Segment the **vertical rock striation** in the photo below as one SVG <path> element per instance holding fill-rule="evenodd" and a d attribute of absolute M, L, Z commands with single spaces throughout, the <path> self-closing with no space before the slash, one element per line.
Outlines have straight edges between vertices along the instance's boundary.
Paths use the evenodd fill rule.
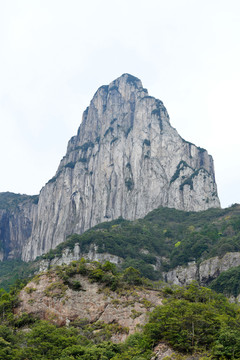
<path fill-rule="evenodd" d="M 22 260 L 31 260 L 53 248 L 63 241 L 72 233 L 81 233 L 95 225 L 101 222 L 121 217 L 132 220 L 144 216 L 150 211 L 160 206 L 172 207 L 183 210 L 192 211 L 197 211 L 220 206 L 216 187 L 212 157 L 208 155 L 207 151 L 184 140 L 170 124 L 168 113 L 162 102 L 149 95 L 139 79 L 128 74 L 124 74 L 107 86 L 100 87 L 95 94 L 88 108 L 84 111 L 82 122 L 76 135 L 70 139 L 66 154 L 61 161 L 55 176 L 42 188 L 39 197 L 37 212 L 32 219 L 32 232 L 22 249 Z"/>
<path fill-rule="evenodd" d="M 37 214 L 37 208 L 38 196 L 33 196 L 21 195 L 8 192 L 6 193 L 0 193 L 0 261 L 18 258 L 21 258 L 23 248 L 26 243 L 26 240 L 31 238 L 32 230 L 32 226 L 33 220 Z"/>

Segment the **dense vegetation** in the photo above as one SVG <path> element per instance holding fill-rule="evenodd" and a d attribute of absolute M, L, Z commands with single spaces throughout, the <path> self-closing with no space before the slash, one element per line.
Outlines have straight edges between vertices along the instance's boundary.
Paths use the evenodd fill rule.
<path fill-rule="evenodd" d="M 38 265 L 36 262 L 28 263 L 25 262 L 21 260 L 10 260 L 8 261 L 4 261 L 0 262 L 0 288 L 2 288 L 8 291 L 8 289 L 9 291 L 11 286 L 15 284 L 17 280 L 25 279 L 31 277 L 37 269 Z"/>
<path fill-rule="evenodd" d="M 19 260 L 0 262 L 0 287 L 6 288 L 0 290 L 0 359 L 23 360 L 72 360 L 76 359 L 95 360 L 150 360 L 155 345 L 162 341 L 178 352 L 177 359 L 183 359 L 186 354 L 202 354 L 202 359 L 240 359 L 240 309 L 238 305 L 229 303 L 225 297 L 213 291 L 221 292 L 228 296 L 238 296 L 240 292 L 240 267 L 233 268 L 220 274 L 211 284 L 211 290 L 193 283 L 185 288 L 171 287 L 161 284 L 161 294 L 164 298 L 163 305 L 155 308 L 149 317 L 149 322 L 137 333 L 129 337 L 124 344 L 114 344 L 110 340 L 114 331 L 124 331 L 116 324 L 90 323 L 84 319 L 75 322 L 68 327 L 58 327 L 48 322 L 37 319 L 26 313 L 18 317 L 14 314 L 14 309 L 19 303 L 18 293 L 27 282 L 18 280 L 33 275 L 38 263 L 27 264 Z M 65 286 L 77 291 L 81 291 L 81 284 L 73 278 L 75 274 L 81 274 L 113 291 L 141 286 L 160 288 L 159 283 L 150 282 L 140 276 L 155 280 L 160 279 L 162 271 L 166 271 L 179 265 L 184 265 L 193 260 L 199 262 L 214 256 L 222 256 L 227 252 L 240 251 L 240 204 L 227 209 L 211 209 L 200 212 L 187 212 L 164 208 L 155 209 L 143 219 L 128 221 L 121 218 L 114 221 L 102 223 L 81 235 L 73 234 L 63 243 L 42 257 L 48 259 L 61 255 L 65 247 L 73 249 L 76 243 L 79 244 L 82 252 L 88 252 L 92 245 L 97 245 L 99 252 L 107 252 L 123 258 L 122 268 L 118 269 L 108 262 L 104 264 L 88 264 L 83 260 L 74 262 L 69 266 L 56 267 L 56 272 L 63 281 Z M 38 197 L 8 193 L 0 193 L 0 208 L 9 211 L 16 208 L 21 202 L 30 201 L 37 203 Z M 11 286 L 17 280 L 17 286 Z M 69 163 L 67 167 L 74 166 Z"/>
<path fill-rule="evenodd" d="M 240 251 L 240 205 L 235 205 L 226 209 L 211 209 L 200 212 L 187 212 L 161 207 L 149 213 L 145 218 L 133 221 L 125 220 L 121 218 L 100 224 L 81 235 L 74 234 L 69 237 L 66 242 L 62 243 L 55 249 L 42 257 L 50 260 L 56 256 L 60 256 L 65 247 L 72 249 L 78 242 L 82 253 L 87 253 L 93 244 L 98 246 L 98 252 L 107 252 L 123 258 L 122 269 L 133 267 L 139 270 L 141 275 L 153 280 L 161 279 L 161 273 L 179 265 L 184 265 L 194 260 L 198 263 L 203 260 L 215 256 L 222 256 L 227 252 Z M 16 280 L 32 275 L 38 266 L 36 262 L 27 264 L 19 260 L 0 261 L 0 286 L 7 290 Z M 230 270 L 215 282 L 212 288 L 219 292 L 223 292 L 227 295 L 237 296 L 240 292 L 239 270 Z M 0 193 L 0 207 L 12 208 L 22 201 L 28 201 L 30 197 L 10 193 Z M 36 200 L 34 196 L 30 198 L 32 202 Z"/>
<path fill-rule="evenodd" d="M 74 261 L 69 265 L 58 266 L 54 268 L 49 270 L 49 272 L 53 271 L 63 280 L 66 285 L 75 290 L 81 289 L 81 284 L 78 282 L 72 280 L 72 277 L 77 274 L 82 274 L 80 275 L 86 276 L 93 282 L 98 282 L 103 284 L 108 287 L 113 291 L 114 291 L 120 288 L 127 288 L 132 285 L 136 285 L 149 284 L 148 280 L 141 278 L 140 273 L 138 270 L 132 267 L 127 268 L 123 271 L 118 271 L 116 265 L 108 261 L 103 264 L 96 262 L 92 262 L 90 263 L 83 258 L 78 261 Z"/>
<path fill-rule="evenodd" d="M 237 297 L 240 293 L 240 266 L 236 267 L 233 267 L 228 270 L 223 272 L 218 276 L 218 278 L 211 282 L 211 288 L 212 289 L 220 293 L 222 293 L 229 297 L 232 296 Z"/>
<path fill-rule="evenodd" d="M 150 315 L 148 322 L 139 333 L 129 336 L 124 344 L 115 344 L 110 341 L 112 332 L 116 330 L 118 324 L 90 323 L 85 319 L 79 320 L 68 327 L 58 327 L 46 321 L 35 319 L 26 313 L 17 318 L 13 311 L 18 304 L 18 293 L 24 284 L 19 283 L 17 287 L 12 288 L 9 294 L 1 289 L 0 296 L 0 360 L 51 360 L 72 360 L 76 359 L 95 360 L 151 360 L 153 347 L 162 341 L 178 352 L 177 359 L 183 359 L 188 354 L 202 354 L 202 359 L 240 359 L 240 307 L 234 304 L 230 304 L 225 297 L 194 283 L 185 288 L 161 286 L 160 295 L 165 298 L 162 306 L 158 306 Z M 126 288 L 132 288 L 138 286 L 144 286 L 145 280 L 140 278 L 138 271 L 132 268 L 126 269 L 123 273 L 119 273 L 114 265 L 107 262 L 102 265 L 98 263 L 88 264 L 83 260 L 71 264 L 70 266 L 58 267 L 57 272 L 68 284 L 76 286 L 71 280 L 74 274 L 79 273 L 88 276 L 90 280 L 102 283 L 112 288 L 114 283 L 119 287 Z M 147 286 L 151 286 L 148 281 Z"/>
<path fill-rule="evenodd" d="M 227 252 L 240 251 L 240 205 L 234 205 L 230 208 L 224 209 L 210 209 L 206 211 L 198 212 L 187 212 L 166 208 L 159 208 L 149 213 L 145 218 L 133 221 L 128 221 L 121 218 L 114 221 L 102 223 L 81 235 L 74 234 L 69 237 L 66 242 L 62 243 L 54 250 L 52 250 L 43 257 L 50 259 L 56 256 L 60 256 L 64 248 L 68 247 L 73 249 L 75 244 L 79 242 L 82 253 L 87 252 L 92 244 L 97 244 L 99 252 L 108 252 L 124 259 L 123 267 L 133 266 L 140 270 L 143 275 L 153 279 L 160 278 L 161 271 L 165 271 L 180 265 L 184 265 L 193 260 L 200 261 L 215 256 L 222 256 Z M 153 266 L 158 264 L 159 257 L 161 257 L 161 266 L 158 271 L 154 271 Z"/>
<path fill-rule="evenodd" d="M 197 283 L 193 283 L 186 288 L 179 288 L 175 290 L 166 287 L 165 292 L 168 296 L 164 303 L 164 306 L 159 306 L 151 313 L 149 322 L 145 327 L 143 333 L 156 344 L 161 339 L 165 341 L 172 346 L 175 350 L 186 353 L 202 352 L 209 351 L 214 359 L 236 359 L 240 358 L 240 332 L 239 328 L 240 322 L 240 307 L 229 303 L 223 295 L 218 295 L 209 289 L 201 287 Z"/>
<path fill-rule="evenodd" d="M 31 196 L 27 195 L 17 194 L 9 192 L 1 192 L 0 195 L 0 209 L 9 210 L 11 210 L 15 208 L 21 203 L 25 201 L 30 200 L 35 203 L 39 202 L 38 201 L 38 195 Z"/>

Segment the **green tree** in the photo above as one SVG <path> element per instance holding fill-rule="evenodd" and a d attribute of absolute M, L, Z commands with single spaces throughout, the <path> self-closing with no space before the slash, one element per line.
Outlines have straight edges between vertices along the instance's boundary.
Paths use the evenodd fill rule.
<path fill-rule="evenodd" d="M 134 268 L 132 267 L 128 267 L 123 273 L 123 280 L 127 282 L 128 284 L 135 285 L 140 285 L 142 284 L 142 280 L 140 276 L 140 272 Z"/>

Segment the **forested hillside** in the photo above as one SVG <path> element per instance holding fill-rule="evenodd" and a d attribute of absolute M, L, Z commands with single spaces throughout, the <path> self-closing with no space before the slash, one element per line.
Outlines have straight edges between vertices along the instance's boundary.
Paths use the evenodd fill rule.
<path fill-rule="evenodd" d="M 222 257 L 226 252 L 240 251 L 240 205 L 234 205 L 230 208 L 224 209 L 210 209 L 206 211 L 198 212 L 188 212 L 165 208 L 159 208 L 149 213 L 145 218 L 133 221 L 128 221 L 121 218 L 110 222 L 106 222 L 96 226 L 82 235 L 73 235 L 69 237 L 67 241 L 59 245 L 55 250 L 51 250 L 44 258 L 49 258 L 61 254 L 62 250 L 67 247 L 73 247 L 75 243 L 79 243 L 83 251 L 86 251 L 92 243 L 97 244 L 99 252 L 107 252 L 121 257 L 128 261 L 134 261 L 136 266 L 141 268 L 141 264 L 156 264 L 156 260 L 155 256 L 165 257 L 167 261 L 163 265 L 162 269 L 172 268 L 176 266 L 185 264 L 193 260 L 206 259 L 217 255 Z"/>
<path fill-rule="evenodd" d="M 49 260 L 61 256 L 65 248 L 74 249 L 75 244 L 79 244 L 82 253 L 87 253 L 92 246 L 96 246 L 99 253 L 109 253 L 122 258 L 122 269 L 132 266 L 139 270 L 141 274 L 153 280 L 162 279 L 162 271 L 167 271 L 181 265 L 185 265 L 191 261 L 199 262 L 217 256 L 221 257 L 228 252 L 240 252 L 240 206 L 236 204 L 226 209 L 211 209 L 200 212 L 187 212 L 161 207 L 149 213 L 145 218 L 133 221 L 128 221 L 121 218 L 113 221 L 100 224 L 81 235 L 74 234 L 68 237 L 67 241 L 61 244 L 57 248 L 42 256 L 39 260 L 44 259 Z M 24 277 L 31 271 L 32 266 L 36 267 L 38 262 L 26 264 L 21 262 L 1 262 L 0 267 L 2 284 L 6 288 L 13 279 Z M 236 276 L 234 289 L 239 289 L 238 278 Z M 216 291 L 221 291 L 221 285 L 215 285 Z M 228 282 L 229 276 L 224 276 L 224 283 Z M 17 269 L 11 275 L 8 270 Z M 234 290 L 234 295 L 240 291 Z"/>
<path fill-rule="evenodd" d="M 222 256 L 228 252 L 240 252 L 240 205 L 235 205 L 226 209 L 212 209 L 202 212 L 187 212 L 164 208 L 155 209 L 143 219 L 128 221 L 121 218 L 114 221 L 102 223 L 81 235 L 73 234 L 63 243 L 31 264 L 16 260 L 1 262 L 0 267 L 2 284 L 7 290 L 15 280 L 33 276 L 41 262 L 61 257 L 65 249 L 73 249 L 78 243 L 82 252 L 88 252 L 94 244 L 99 253 L 110 253 L 122 259 L 121 266 L 97 263 L 89 264 L 81 259 L 69 265 L 51 269 L 45 274 L 35 276 L 32 280 L 33 286 L 19 280 L 17 287 L 11 288 L 10 292 L 1 291 L 0 304 L 0 359 L 23 360 L 49 359 L 64 360 L 82 359 L 97 360 L 141 360 L 154 359 L 163 347 L 167 349 L 166 354 L 173 359 L 187 359 L 192 353 L 194 359 L 238 359 L 240 355 L 240 309 L 238 305 L 230 304 L 224 296 L 194 283 L 183 288 L 168 285 L 161 281 L 163 272 L 194 260 L 198 262 L 216 256 Z M 122 311 L 121 306 L 136 325 L 146 314 L 146 320 L 139 325 L 134 334 L 114 320 L 113 322 L 91 321 L 85 317 L 70 321 L 69 326 L 61 326 L 53 312 L 47 316 L 39 305 L 44 302 L 63 309 L 70 300 L 69 294 L 81 297 L 89 288 L 83 286 L 85 282 L 96 283 L 108 303 Z M 240 292 L 239 267 L 223 272 L 210 286 L 217 291 L 236 296 Z M 154 291 L 163 303 L 159 306 L 146 299 L 150 291 Z M 41 276 L 49 278 L 49 284 L 42 288 Z M 128 337 L 123 343 L 116 343 L 111 339 Z M 143 307 L 141 311 L 134 309 L 133 303 Z M 23 309 L 24 300 L 26 312 L 17 309 Z M 37 290 L 40 285 L 42 290 Z M 46 321 L 46 315 L 50 322 Z"/>
<path fill-rule="evenodd" d="M 133 221 L 127 221 L 121 218 L 117 220 L 103 223 L 97 226 L 81 235 L 73 234 L 66 241 L 42 257 L 50 260 L 55 257 L 59 257 L 66 248 L 73 249 L 76 244 L 79 244 L 82 252 L 87 254 L 93 244 L 97 246 L 98 252 L 113 254 L 122 258 L 122 269 L 132 265 L 139 270 L 141 274 L 153 280 L 161 279 L 162 273 L 181 265 L 186 265 L 192 261 L 199 263 L 204 260 L 218 256 L 220 258 L 229 252 L 240 252 L 240 206 L 236 204 L 229 208 L 225 209 L 210 209 L 206 211 L 198 212 L 186 212 L 173 209 L 163 208 L 159 208 L 149 213 L 145 218 Z"/>
<path fill-rule="evenodd" d="M 144 292 L 154 290 L 163 301 L 163 305 L 155 307 L 153 311 L 149 313 L 148 322 L 134 334 L 129 336 L 124 343 L 114 343 L 110 341 L 112 334 L 124 331 L 128 332 L 128 328 L 123 328 L 115 321 L 108 323 L 90 322 L 86 319 L 80 319 L 70 322 L 67 327 L 54 325 L 55 318 L 49 318 L 49 322 L 28 313 L 19 314 L 17 310 L 21 304 L 19 300 L 19 292 L 30 294 L 39 291 L 40 276 L 53 276 L 53 270 L 44 275 L 37 276 L 34 280 L 35 288 L 29 286 L 14 288 L 8 293 L 2 291 L 0 298 L 0 315 L 1 319 L 0 332 L 0 360 L 34 360 L 41 359 L 72 360 L 76 359 L 95 360 L 148 360 L 153 359 L 155 346 L 160 342 L 169 349 L 169 359 L 186 359 L 192 354 L 191 359 L 238 359 L 240 355 L 240 333 L 239 329 L 240 315 L 239 306 L 229 303 L 225 297 L 217 294 L 209 289 L 201 287 L 195 283 L 184 288 L 167 286 L 162 283 L 152 283 L 140 277 L 139 273 L 131 267 L 120 274 L 115 267 L 109 263 L 103 264 L 98 263 L 90 264 L 80 261 L 64 267 L 57 267 L 56 272 L 62 281 L 57 287 L 45 290 L 49 299 L 53 303 L 59 301 L 67 304 L 70 300 L 65 295 L 69 286 L 81 298 L 81 291 L 89 291 L 81 288 L 81 284 L 73 281 L 74 276 L 82 276 L 97 284 L 99 291 L 111 299 L 114 293 L 121 297 L 121 293 L 135 294 L 139 291 Z M 132 310 L 132 317 L 136 318 L 141 315 Z M 125 306 L 133 310 L 133 303 L 128 302 Z M 145 300 L 142 307 L 150 307 L 149 303 Z M 121 305 L 114 301 L 114 306 L 117 307 Z"/>

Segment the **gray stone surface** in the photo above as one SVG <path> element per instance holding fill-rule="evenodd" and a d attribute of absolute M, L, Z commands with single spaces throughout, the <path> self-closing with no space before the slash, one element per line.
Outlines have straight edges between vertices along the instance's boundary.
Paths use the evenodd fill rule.
<path fill-rule="evenodd" d="M 98 321 L 107 324 L 112 324 L 119 325 L 119 328 L 125 328 L 125 331 L 117 331 L 112 333 L 111 340 L 117 343 L 124 341 L 131 334 L 147 323 L 150 312 L 157 306 L 162 305 L 161 293 L 154 290 L 141 289 L 135 288 L 132 290 L 116 292 L 112 291 L 101 284 L 96 282 L 92 282 L 86 277 L 77 274 L 70 278 L 81 283 L 81 290 L 75 291 L 64 284 L 62 279 L 52 272 L 39 275 L 37 279 L 33 279 L 19 294 L 19 306 L 15 309 L 15 313 L 19 315 L 26 313 L 30 314 L 41 319 L 46 319 L 60 326 L 71 324 L 71 321 L 84 320 L 90 323 Z M 51 287 L 55 283 L 56 287 Z"/>
<path fill-rule="evenodd" d="M 189 284 L 193 281 L 198 281 L 201 285 L 205 285 L 218 277 L 222 272 L 232 268 L 240 265 L 240 252 L 228 252 L 221 258 L 217 256 L 203 261 L 198 265 L 194 262 L 187 263 L 187 266 L 179 266 L 172 270 L 164 274 L 164 279 L 168 282 L 180 286 Z"/>
<path fill-rule="evenodd" d="M 109 261 L 117 265 L 121 264 L 123 260 L 121 257 L 107 253 L 98 253 L 97 245 L 93 244 L 91 245 L 89 251 L 85 253 L 81 251 L 79 244 L 75 244 L 73 251 L 69 248 L 64 249 L 61 256 L 57 257 L 57 256 L 50 260 L 46 259 L 41 260 L 39 266 L 39 272 L 44 271 L 45 271 L 51 267 L 53 267 L 59 265 L 64 265 L 62 264 L 68 265 L 73 261 L 77 261 L 81 259 L 82 258 L 84 258 L 91 261 L 97 261 L 103 263 L 106 261 Z"/>
<path fill-rule="evenodd" d="M 27 261 L 31 260 L 55 247 L 73 233 L 81 233 L 99 223 L 121 217 L 132 220 L 144 216 L 150 211 L 160 206 L 173 207 L 177 209 L 198 211 L 207 209 L 211 207 L 220 207 L 215 180 L 213 161 L 207 151 L 184 140 L 170 124 L 168 113 L 162 102 L 148 95 L 140 80 L 128 74 L 124 74 L 109 85 L 100 87 L 95 94 L 89 106 L 85 111 L 77 135 L 70 139 L 66 154 L 62 160 L 54 177 L 41 189 L 37 210 L 28 215 L 32 230 L 22 247 L 22 259 Z"/>
<path fill-rule="evenodd" d="M 184 266 L 179 266 L 168 272 L 163 274 L 164 280 L 169 283 L 181 286 L 190 284 L 192 281 L 197 280 L 198 282 L 198 268 L 195 262 L 191 262 Z"/>
<path fill-rule="evenodd" d="M 0 242 L 1 246 L 0 253 L 0 261 L 8 259 L 20 258 L 25 244 L 26 244 L 26 240 L 31 238 L 32 230 L 32 226 L 33 220 L 37 215 L 37 205 L 30 200 L 19 204 L 16 208 L 9 210 L 0 209 Z"/>

